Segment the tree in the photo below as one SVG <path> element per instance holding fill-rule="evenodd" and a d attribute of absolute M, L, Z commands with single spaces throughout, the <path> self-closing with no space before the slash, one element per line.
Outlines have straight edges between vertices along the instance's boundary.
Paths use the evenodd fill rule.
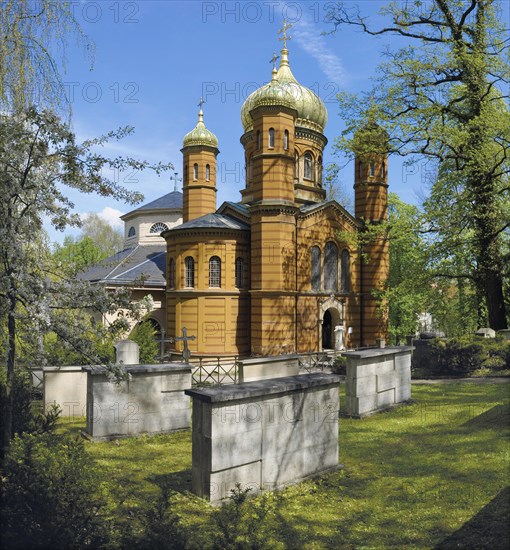
<path fill-rule="evenodd" d="M 326 191 L 326 200 L 335 200 L 347 210 L 352 213 L 354 210 L 353 195 L 348 193 L 339 178 L 341 167 L 335 163 L 331 163 L 326 167 L 324 181 L 325 179 Z"/>
<path fill-rule="evenodd" d="M 101 251 L 105 258 L 123 249 L 124 239 L 122 232 L 112 227 L 108 222 L 104 220 L 97 214 L 93 213 L 88 213 L 85 218 L 82 225 L 81 239 L 90 238 L 93 242 Z"/>
<path fill-rule="evenodd" d="M 29 326 L 34 339 L 40 339 L 42 334 L 52 331 L 78 349 L 82 345 L 80 316 L 72 315 L 78 311 L 96 311 L 99 315 L 127 307 L 143 309 L 143 304 L 131 304 L 129 290 L 109 294 L 99 285 L 93 286 L 84 281 L 68 280 L 60 271 L 52 271 L 52 263 L 38 244 L 44 216 L 58 229 L 80 224 L 79 216 L 72 212 L 73 205 L 63 193 L 65 188 L 101 195 L 133 203 L 141 199 L 140 194 L 127 190 L 103 176 L 104 168 L 113 167 L 117 170 L 151 168 L 159 172 L 169 167 L 161 164 L 153 166 L 146 162 L 122 157 L 108 159 L 94 151 L 109 139 L 120 139 L 132 133 L 132 128 L 125 128 L 79 144 L 67 124 L 51 111 L 31 109 L 15 115 L 0 114 L 0 313 L 6 318 L 7 330 L 6 370 L 7 374 L 6 397 L 8 402 L 2 444 L 7 447 L 11 438 L 12 415 L 12 384 L 16 361 L 16 349 L 19 326 Z M 93 354 L 95 350 L 88 348 L 85 352 Z M 120 319 L 117 324 L 128 325 Z"/>
<path fill-rule="evenodd" d="M 55 52 L 58 52 L 61 67 L 65 65 L 66 37 L 72 33 L 87 53 L 91 64 L 93 58 L 94 46 L 81 28 L 73 13 L 73 2 L 48 0 L 3 0 L 0 6 L 0 74 L 0 107 L 4 110 L 11 111 L 24 110 L 33 104 L 50 106 L 56 109 L 61 109 L 68 104 Z"/>
<path fill-rule="evenodd" d="M 85 237 L 77 240 L 70 236 L 66 236 L 62 245 L 56 244 L 53 257 L 59 268 L 63 269 L 69 276 L 73 276 L 89 267 L 98 263 L 108 256 L 96 244 L 91 237 Z"/>
<path fill-rule="evenodd" d="M 428 247 L 420 232 L 422 220 L 418 207 L 403 202 L 394 193 L 389 194 L 388 219 L 390 247 L 390 265 L 388 281 L 383 294 L 388 303 L 389 309 L 389 332 L 391 340 L 396 343 L 404 341 L 406 336 L 416 333 L 418 327 L 418 315 L 428 311 L 432 289 L 432 280 L 428 265 Z"/>
<path fill-rule="evenodd" d="M 445 252 L 445 258 L 454 251 L 446 244 L 460 246 L 463 254 L 468 254 L 469 274 L 486 306 L 487 320 L 480 311 L 479 322 L 500 330 L 507 327 L 504 293 L 504 235 L 510 227 L 510 112 L 508 106 L 508 93 L 502 91 L 510 82 L 510 68 L 507 55 L 510 45 L 498 13 L 499 2 L 495 0 L 433 0 L 426 2 L 391 3 L 380 11 L 389 22 L 387 26 L 377 29 L 372 28 L 368 17 L 363 17 L 357 7 L 349 8 L 339 3 L 327 15 L 336 28 L 342 25 L 353 25 L 369 35 L 395 35 L 407 43 L 399 50 L 385 52 L 388 62 L 381 64 L 373 91 L 361 98 L 342 95 L 340 112 L 347 120 L 347 130 L 337 144 L 348 151 L 350 147 L 347 137 L 374 108 L 378 121 L 390 135 L 390 152 L 415 159 L 424 157 L 439 162 L 439 177 L 436 191 L 448 208 L 453 204 L 459 215 L 454 224 L 432 224 L 428 229 Z M 465 277 L 466 273 L 458 273 L 453 262 L 452 269 L 442 275 L 456 279 Z"/>

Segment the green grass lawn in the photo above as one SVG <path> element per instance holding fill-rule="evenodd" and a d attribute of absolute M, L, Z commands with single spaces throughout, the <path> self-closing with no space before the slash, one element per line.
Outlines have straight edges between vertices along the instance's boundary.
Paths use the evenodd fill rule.
<path fill-rule="evenodd" d="M 267 521 L 273 523 L 273 539 L 267 539 L 264 547 L 373 549 L 396 548 L 508 548 L 509 478 L 510 457 L 509 434 L 509 384 L 454 383 L 445 385 L 413 386 L 413 404 L 359 420 L 340 418 L 339 438 L 341 470 L 289 488 L 281 492 Z M 110 489 L 119 521 L 130 522 L 157 500 L 161 488 L 173 490 L 172 506 L 190 532 L 190 545 L 204 548 L 211 532 L 210 519 L 213 508 L 191 494 L 191 432 L 182 432 L 169 435 L 124 439 L 117 442 L 87 443 L 87 448 L 101 466 Z M 83 427 L 83 421 L 62 424 L 65 429 L 77 430 Z"/>

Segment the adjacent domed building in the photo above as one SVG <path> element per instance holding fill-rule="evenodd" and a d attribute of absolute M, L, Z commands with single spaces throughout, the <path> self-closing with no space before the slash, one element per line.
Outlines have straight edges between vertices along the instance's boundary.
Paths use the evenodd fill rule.
<path fill-rule="evenodd" d="M 327 142 L 324 132 L 327 121 L 327 110 L 321 99 L 311 90 L 298 83 L 290 69 L 288 49 L 283 47 L 279 69 L 274 68 L 271 80 L 248 97 L 241 109 L 242 137 L 246 169 L 246 182 L 239 202 L 226 202 L 216 209 L 216 159 L 219 152 L 217 138 L 205 125 L 201 107 L 196 127 L 183 139 L 183 223 L 162 233 L 167 242 L 167 334 L 179 335 L 183 327 L 196 338 L 188 344 L 194 354 L 265 356 L 316 351 L 342 345 L 337 333 L 349 334 L 351 347 L 367 346 L 386 336 L 386 320 L 378 314 L 373 293 L 386 280 L 388 269 L 388 247 L 385 241 L 369 243 L 363 253 L 371 258 L 368 264 L 361 264 L 358 252 L 344 235 L 362 231 L 364 220 L 385 220 L 387 212 L 387 157 L 382 153 L 366 154 L 355 161 L 355 216 L 334 200 L 327 200 L 322 178 L 323 152 Z"/>

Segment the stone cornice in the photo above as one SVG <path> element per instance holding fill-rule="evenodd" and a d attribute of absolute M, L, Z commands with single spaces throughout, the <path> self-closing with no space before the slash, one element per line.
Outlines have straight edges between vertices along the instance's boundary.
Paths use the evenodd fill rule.
<path fill-rule="evenodd" d="M 322 134 L 318 132 L 308 128 L 301 127 L 295 126 L 295 138 L 302 138 L 307 139 L 316 143 L 322 148 L 326 146 L 328 142 L 327 138 Z"/>

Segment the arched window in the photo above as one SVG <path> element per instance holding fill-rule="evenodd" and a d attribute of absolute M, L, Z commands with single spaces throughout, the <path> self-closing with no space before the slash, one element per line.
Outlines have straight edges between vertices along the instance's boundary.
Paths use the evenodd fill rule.
<path fill-rule="evenodd" d="M 319 185 L 322 186 L 323 170 L 322 158 L 323 157 L 319 156 L 318 161 L 318 167 L 317 165 L 318 172 L 318 176 L 317 180 Z"/>
<path fill-rule="evenodd" d="M 194 288 L 194 275 L 195 269 L 194 271 L 195 262 L 193 257 L 189 256 L 185 258 L 185 287 Z"/>
<path fill-rule="evenodd" d="M 243 258 L 238 257 L 236 260 L 235 265 L 235 287 L 238 288 L 243 288 L 244 284 L 244 262 Z"/>
<path fill-rule="evenodd" d="M 283 146 L 285 150 L 288 150 L 289 148 L 289 134 L 288 130 L 285 130 L 284 133 L 284 141 Z"/>
<path fill-rule="evenodd" d="M 168 262 L 168 287 L 171 288 L 175 288 L 175 262 L 174 258 L 170 258 Z"/>
<path fill-rule="evenodd" d="M 319 246 L 313 246 L 311 249 L 311 281 L 312 291 L 319 291 L 321 286 L 321 252 Z"/>
<path fill-rule="evenodd" d="M 274 128 L 270 128 L 268 132 L 268 147 L 270 148 L 274 148 L 275 144 L 275 132 Z"/>
<path fill-rule="evenodd" d="M 375 175 L 375 165 L 374 161 L 370 161 L 369 166 L 369 173 L 370 177 L 374 177 Z"/>
<path fill-rule="evenodd" d="M 198 165 L 196 162 L 193 166 L 193 179 L 196 180 L 198 179 Z"/>
<path fill-rule="evenodd" d="M 346 293 L 350 291 L 350 255 L 348 250 L 344 249 L 341 256 L 341 292 Z"/>
<path fill-rule="evenodd" d="M 210 179 L 210 165 L 208 164 L 206 164 L 205 173 L 205 177 L 206 181 L 209 181 Z"/>
<path fill-rule="evenodd" d="M 136 235 L 136 231 L 134 226 L 131 226 L 129 229 L 128 234 L 128 238 L 133 237 Z"/>
<path fill-rule="evenodd" d="M 338 250 L 336 244 L 330 241 L 326 243 L 324 253 L 324 289 L 327 291 L 338 292 Z"/>
<path fill-rule="evenodd" d="M 257 142 L 256 140 L 257 146 L 257 150 L 260 150 L 261 148 L 261 135 L 260 130 L 257 130 Z"/>
<path fill-rule="evenodd" d="M 307 179 L 312 180 L 313 178 L 313 162 L 312 155 L 309 153 L 305 153 L 304 158 L 304 178 Z"/>
<path fill-rule="evenodd" d="M 299 180 L 299 156 L 297 151 L 295 151 L 295 156 L 294 171 L 294 175 L 295 179 Z"/>
<path fill-rule="evenodd" d="M 165 224 L 161 222 L 157 222 L 151 226 L 150 231 L 151 234 L 159 234 L 164 231 L 168 230 L 168 226 Z"/>
<path fill-rule="evenodd" d="M 214 256 L 209 259 L 209 287 L 217 288 L 221 287 L 221 261 L 219 257 Z"/>

